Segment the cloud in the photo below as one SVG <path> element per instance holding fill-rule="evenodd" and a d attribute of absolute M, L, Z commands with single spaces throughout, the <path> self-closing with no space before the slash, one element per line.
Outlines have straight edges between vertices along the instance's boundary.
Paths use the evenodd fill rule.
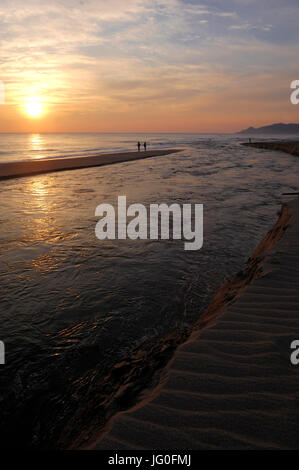
<path fill-rule="evenodd" d="M 265 71 L 281 82 L 288 68 L 292 70 L 298 56 L 299 35 L 297 26 L 298 4 L 291 0 L 273 0 L 270 10 L 268 0 L 229 0 L 225 2 L 213 0 L 197 2 L 190 0 L 54 0 L 1 0 L 0 22 L 1 26 L 0 79 L 6 82 L 7 102 L 16 109 L 28 95 L 40 94 L 46 100 L 52 113 L 61 115 L 82 113 L 82 107 L 97 112 L 114 112 L 125 113 L 139 107 L 141 102 L 150 109 L 150 103 L 162 112 L 171 106 L 178 110 L 204 106 L 216 95 L 226 103 L 230 97 L 237 96 L 245 77 L 251 77 L 250 86 L 261 89 L 257 78 Z"/>
<path fill-rule="evenodd" d="M 255 30 L 264 31 L 272 31 L 270 30 L 274 27 L 271 25 L 260 25 L 245 23 L 242 24 L 229 26 L 229 29 L 233 30 L 244 31 L 251 31 Z"/>

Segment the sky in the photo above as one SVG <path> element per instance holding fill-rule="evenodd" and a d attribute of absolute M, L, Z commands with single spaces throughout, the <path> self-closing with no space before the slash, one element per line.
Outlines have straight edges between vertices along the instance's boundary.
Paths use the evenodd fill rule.
<path fill-rule="evenodd" d="M 107 0 L 0 0 L 0 78 L 5 88 L 5 103 L 0 105 L 0 132 L 234 132 L 252 125 L 256 127 L 277 122 L 299 122 L 299 107 L 290 103 L 290 83 L 299 78 L 299 30 L 298 26 L 299 6 L 298 0 Z"/>

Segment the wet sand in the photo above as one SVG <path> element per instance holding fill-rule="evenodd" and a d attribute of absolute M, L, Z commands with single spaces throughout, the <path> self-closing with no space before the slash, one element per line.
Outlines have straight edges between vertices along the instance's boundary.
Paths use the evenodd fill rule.
<path fill-rule="evenodd" d="M 95 156 L 73 157 L 69 157 L 48 159 L 30 160 L 14 162 L 5 162 L 0 164 L 0 179 L 14 178 L 28 175 L 46 173 L 56 171 L 68 170 L 106 165 L 129 161 L 161 156 L 166 155 L 180 151 L 176 149 L 166 149 L 164 150 L 155 150 L 147 151 L 105 154 Z"/>
<path fill-rule="evenodd" d="M 251 147 L 259 148 L 263 149 L 276 150 L 280 151 L 294 155 L 299 156 L 299 141 L 279 141 L 267 142 L 264 141 L 260 142 L 246 142 L 241 145 L 243 145 Z"/>
<path fill-rule="evenodd" d="M 153 391 L 144 394 L 137 406 L 126 412 L 119 413 L 110 423 L 100 441 L 93 448 L 99 450 L 148 449 L 152 450 L 231 449 L 299 449 L 299 367 L 290 363 L 290 343 L 299 338 L 299 198 L 282 206 L 278 221 L 261 242 L 249 260 L 245 269 L 233 277 L 216 292 L 211 304 L 195 326 L 191 337 L 177 350 L 158 387 Z"/>

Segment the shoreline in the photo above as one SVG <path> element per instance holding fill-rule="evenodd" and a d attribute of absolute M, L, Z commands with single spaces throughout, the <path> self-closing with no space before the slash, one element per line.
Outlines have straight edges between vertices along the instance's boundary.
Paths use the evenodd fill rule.
<path fill-rule="evenodd" d="M 260 243 L 248 261 L 245 269 L 233 276 L 217 290 L 209 306 L 195 325 L 188 339 L 178 347 L 163 374 L 157 387 L 147 391 L 131 409 L 119 412 L 111 420 L 97 443 L 90 447 L 95 450 L 156 449 L 212 449 L 217 450 L 230 449 L 293 449 L 299 446 L 299 411 L 296 405 L 299 380 L 299 368 L 290 363 L 290 344 L 296 337 L 299 325 L 298 311 L 299 307 L 299 272 L 296 268 L 295 258 L 298 254 L 299 212 L 299 197 L 282 206 L 279 219 Z"/>
<path fill-rule="evenodd" d="M 0 180 L 40 174 L 59 171 L 70 170 L 107 165 L 161 156 L 179 152 L 179 149 L 166 149 L 164 150 L 157 150 L 134 152 L 127 152 L 103 154 L 94 156 L 74 157 L 69 157 L 34 160 L 27 160 L 15 162 L 6 162 L 0 163 Z"/>
<path fill-rule="evenodd" d="M 242 145 L 256 148 L 272 150 L 281 151 L 285 153 L 288 153 L 295 156 L 299 156 L 299 141 L 275 141 L 265 142 L 261 141 L 263 142 L 243 142 Z"/>

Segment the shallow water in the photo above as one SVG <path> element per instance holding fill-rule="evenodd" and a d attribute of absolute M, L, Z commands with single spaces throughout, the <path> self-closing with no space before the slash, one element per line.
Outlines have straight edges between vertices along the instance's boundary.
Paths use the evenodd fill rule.
<path fill-rule="evenodd" d="M 43 159 L 50 158 L 77 156 L 97 155 L 105 153 L 112 153 L 137 150 L 137 142 L 141 141 L 141 150 L 143 150 L 143 142 L 146 141 L 148 145 L 148 149 L 161 149 L 176 146 L 188 148 L 189 144 L 203 143 L 205 142 L 212 146 L 216 142 L 220 143 L 222 140 L 243 141 L 248 139 L 244 136 L 236 135 L 190 134 L 151 134 L 129 133 L 124 134 L 98 133 L 62 133 L 30 134 L 0 133 L 0 162 Z M 257 137 L 257 141 L 266 139 L 275 140 L 273 136 L 264 136 L 262 135 Z M 281 140 L 285 140 L 287 136 L 275 136 Z"/>
<path fill-rule="evenodd" d="M 5 387 L 21 394 L 26 380 L 39 383 L 41 374 L 58 362 L 69 388 L 80 395 L 85 389 L 76 385 L 84 379 L 87 389 L 95 371 L 103 370 L 103 378 L 109 369 L 150 340 L 157 339 L 170 332 L 191 326 L 208 304 L 215 289 L 230 276 L 242 268 L 255 247 L 275 221 L 285 192 L 298 191 L 298 158 L 291 155 L 239 146 L 239 138 L 233 136 L 158 135 L 151 138 L 163 146 L 180 146 L 183 151 L 172 155 L 103 167 L 91 168 L 0 181 L 1 210 L 0 261 L 1 339 L 6 345 L 6 364 L 1 372 Z M 142 240 L 97 240 L 94 230 L 98 218 L 94 216 L 96 206 L 103 202 L 117 204 L 117 195 L 126 195 L 128 204 L 138 202 L 148 207 L 150 203 L 202 203 L 204 207 L 204 247 L 198 251 L 184 251 L 184 242 L 177 240 L 162 241 Z M 105 150 L 128 148 L 123 144 L 123 136 L 114 136 L 114 141 Z M 66 362 L 70 356 L 80 360 L 80 367 L 69 370 Z M 97 347 L 98 357 L 89 358 L 91 347 Z M 21 377 L 21 386 L 16 387 L 16 377 Z M 88 135 L 86 149 L 91 145 Z M 129 136 L 130 144 L 136 136 Z M 75 139 L 86 139 L 81 135 Z"/>
<path fill-rule="evenodd" d="M 145 140 L 148 144 L 148 149 L 161 149 L 177 144 L 183 145 L 195 139 L 193 134 L 138 134 L 84 133 L 86 134 L 74 133 L 22 134 L 0 134 L 0 162 L 12 161 L 31 160 L 50 158 L 77 156 L 97 155 L 105 153 L 112 153 L 137 150 L 137 142 L 141 141 L 141 151 Z"/>

